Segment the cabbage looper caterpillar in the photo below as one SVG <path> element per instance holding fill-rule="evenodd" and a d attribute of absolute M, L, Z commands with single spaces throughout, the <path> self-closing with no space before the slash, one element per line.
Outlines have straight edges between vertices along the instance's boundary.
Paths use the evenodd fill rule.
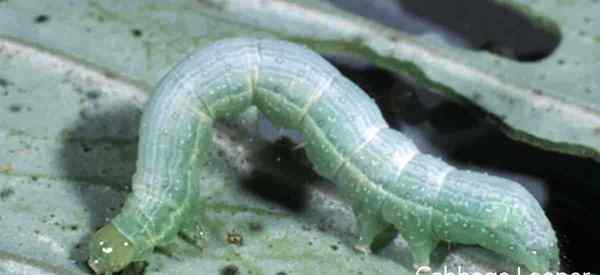
<path fill-rule="evenodd" d="M 90 243 L 90 265 L 96 273 L 117 272 L 130 262 L 139 260 L 154 247 L 172 240 L 193 208 L 200 191 L 195 181 L 207 156 L 207 149 L 210 145 L 212 124 L 215 119 L 228 119 L 254 105 L 276 124 L 301 131 L 304 137 L 306 153 L 319 174 L 336 183 L 342 195 L 351 205 L 357 217 L 359 238 L 355 247 L 366 251 L 375 237 L 389 226 L 394 226 L 408 243 L 416 267 L 429 265 L 430 254 L 440 240 L 479 245 L 505 256 L 533 271 L 543 272 L 559 267 L 557 240 L 553 228 L 536 200 L 520 185 L 508 180 L 480 173 L 457 170 L 441 160 L 419 152 L 412 141 L 396 130 L 390 129 L 372 99 L 319 55 L 305 48 L 288 42 L 248 38 L 222 40 L 187 58 L 161 80 L 144 112 L 141 125 L 137 169 L 133 181 L 133 190 L 120 214 L 95 234 Z"/>

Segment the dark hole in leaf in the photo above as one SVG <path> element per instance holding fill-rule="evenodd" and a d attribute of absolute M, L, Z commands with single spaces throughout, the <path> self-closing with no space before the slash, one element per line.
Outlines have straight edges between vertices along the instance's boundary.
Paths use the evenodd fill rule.
<path fill-rule="evenodd" d="M 91 100 L 94 100 L 99 98 L 100 97 L 100 93 L 99 91 L 91 90 L 86 93 L 86 97 Z"/>
<path fill-rule="evenodd" d="M 43 15 L 40 15 L 36 16 L 34 20 L 36 24 L 37 23 L 43 23 L 48 21 L 49 20 L 49 16 L 47 15 L 41 14 Z"/>
<path fill-rule="evenodd" d="M 17 113 L 21 111 L 22 110 L 22 106 L 18 104 L 13 104 L 9 106 L 9 110 L 14 113 Z"/>
<path fill-rule="evenodd" d="M 142 31 L 138 29 L 133 29 L 131 32 L 134 37 L 138 37 L 142 36 Z"/>
<path fill-rule="evenodd" d="M 14 190 L 11 188 L 6 188 L 0 191 L 0 200 L 3 201 L 7 199 L 13 195 L 14 194 Z"/>
<path fill-rule="evenodd" d="M 438 1 L 404 0 L 389 1 L 329 0 L 342 8 L 369 18 L 408 33 L 418 34 L 430 31 L 447 32 L 451 35 L 460 37 L 467 48 L 487 51 L 514 60 L 527 62 L 540 60 L 550 55 L 557 47 L 561 39 L 560 32 L 556 24 L 546 18 L 538 17 L 534 18 L 517 11 L 507 5 L 499 4 L 491 0 L 472 1 L 452 0 Z"/>
<path fill-rule="evenodd" d="M 0 78 L 0 87 L 6 87 L 8 86 L 13 84 L 9 81 L 3 78 Z"/>

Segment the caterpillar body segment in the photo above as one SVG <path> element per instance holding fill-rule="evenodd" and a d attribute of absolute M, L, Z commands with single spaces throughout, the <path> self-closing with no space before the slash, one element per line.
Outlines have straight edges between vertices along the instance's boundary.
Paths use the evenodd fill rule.
<path fill-rule="evenodd" d="M 141 125 L 138 164 L 133 181 L 133 190 L 120 214 L 91 238 L 89 265 L 98 273 L 114 272 L 139 259 L 154 247 L 168 243 L 177 233 L 195 205 L 199 192 L 196 182 L 202 173 L 202 165 L 207 160 L 211 137 L 212 124 L 215 120 L 231 118 L 254 105 L 276 124 L 284 127 L 298 129 L 304 136 L 307 155 L 317 172 L 337 184 L 342 195 L 351 205 L 357 217 L 359 238 L 355 247 L 365 251 L 377 236 L 392 225 L 407 241 L 416 266 L 428 266 L 431 252 L 440 241 L 479 245 L 505 256 L 533 271 L 544 272 L 558 267 L 557 241 L 551 225 L 536 200 L 517 183 L 484 174 L 458 170 L 438 159 L 420 152 L 406 136 L 388 126 L 374 101 L 320 56 L 304 47 L 282 41 L 248 38 L 223 40 L 207 47 L 186 59 L 161 80 L 144 112 Z"/>

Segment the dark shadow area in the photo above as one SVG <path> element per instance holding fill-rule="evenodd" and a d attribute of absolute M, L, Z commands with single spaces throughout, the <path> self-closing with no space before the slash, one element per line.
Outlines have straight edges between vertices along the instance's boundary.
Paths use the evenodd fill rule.
<path fill-rule="evenodd" d="M 285 138 L 278 140 L 272 145 L 257 153 L 259 169 L 255 171 L 248 177 L 242 180 L 242 188 L 253 195 L 259 197 L 264 200 L 276 203 L 293 212 L 301 212 L 306 208 L 309 201 L 309 183 L 320 177 L 312 170 L 310 163 L 306 157 L 303 150 L 294 150 L 295 144 Z"/>
<path fill-rule="evenodd" d="M 125 106 L 121 108 L 95 114 L 81 115 L 81 119 L 65 137 L 64 145 L 62 151 L 62 167 L 69 178 L 81 179 L 91 185 L 77 186 L 79 192 L 81 192 L 82 200 L 89 207 L 92 223 L 99 225 L 106 223 L 107 211 L 111 212 L 117 211 L 120 206 L 115 206 L 107 203 L 106 199 L 113 202 L 114 198 L 104 198 L 92 197 L 92 193 L 97 196 L 106 193 L 124 193 L 131 189 L 131 178 L 135 170 L 135 164 L 137 156 L 137 139 L 136 134 L 139 123 L 139 110 Z"/>
<path fill-rule="evenodd" d="M 273 202 L 293 212 L 301 212 L 306 208 L 308 201 L 308 191 L 305 185 L 303 186 L 301 182 L 294 179 L 286 178 L 260 171 L 256 171 L 242 181 L 242 186 L 244 190 L 266 201 Z"/>
<path fill-rule="evenodd" d="M 541 22 L 531 18 L 504 5 L 499 4 L 492 0 L 470 1 L 456 0 L 434 1 L 412 0 L 381 1 L 329 0 L 335 5 L 348 11 L 359 14 L 373 20 L 405 32 L 416 34 L 432 31 L 443 34 L 447 37 L 455 37 L 467 48 L 486 51 L 514 60 L 528 62 L 540 60 L 550 55 L 556 49 L 560 42 L 561 36 L 557 27 L 549 21 Z"/>
<path fill-rule="evenodd" d="M 385 70 L 370 66 L 363 68 L 359 68 L 348 66 L 334 59 L 328 60 L 337 67 L 343 75 L 349 78 L 363 89 L 376 103 L 380 109 L 386 122 L 393 128 L 401 130 L 407 127 L 415 127 L 427 123 L 441 134 L 450 134 L 477 127 L 485 113 L 475 106 L 464 106 L 448 100 L 432 92 L 416 87 Z"/>
<path fill-rule="evenodd" d="M 93 94 L 87 98 L 86 108 L 80 113 L 79 120 L 68 130 L 63 135 L 64 142 L 61 154 L 62 170 L 66 172 L 68 178 L 76 179 L 89 184 L 74 185 L 75 190 L 79 193 L 80 199 L 88 214 L 92 225 L 92 230 L 85 228 L 86 231 L 94 232 L 106 223 L 118 213 L 123 204 L 127 190 L 130 190 L 131 178 L 134 172 L 137 153 L 137 131 L 139 123 L 140 111 L 136 107 L 128 105 L 118 106 L 105 110 L 96 101 L 101 94 Z M 83 237 L 77 244 L 71 252 L 70 258 L 76 261 L 81 268 L 91 272 L 86 262 L 88 255 L 88 244 L 91 234 Z"/>
<path fill-rule="evenodd" d="M 415 88 L 404 82 L 398 81 L 398 79 L 394 74 L 384 70 L 373 67 L 358 68 L 347 66 L 337 60 L 329 58 L 329 61 L 337 67 L 344 76 L 350 79 L 363 89 L 371 98 L 373 98 L 383 114 L 384 118 L 389 125 L 395 128 L 401 128 L 403 124 L 414 125 L 421 123 L 426 119 L 427 114 L 423 105 L 419 100 L 415 92 Z"/>

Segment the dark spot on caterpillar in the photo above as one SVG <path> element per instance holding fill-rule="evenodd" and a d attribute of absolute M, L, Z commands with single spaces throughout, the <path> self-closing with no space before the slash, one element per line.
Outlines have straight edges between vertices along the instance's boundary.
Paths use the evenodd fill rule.
<path fill-rule="evenodd" d="M 21 111 L 22 110 L 22 106 L 18 104 L 13 104 L 9 106 L 9 110 L 14 113 L 17 113 Z"/>
<path fill-rule="evenodd" d="M 14 190 L 11 188 L 6 188 L 1 191 L 0 192 L 0 200 L 4 201 L 6 200 L 13 195 L 14 195 Z"/>
<path fill-rule="evenodd" d="M 337 251 L 338 250 L 338 246 L 336 245 L 332 245 L 330 246 L 332 250 Z"/>
<path fill-rule="evenodd" d="M 134 37 L 138 37 L 142 36 L 142 31 L 138 29 L 132 29 L 131 32 Z"/>
<path fill-rule="evenodd" d="M 308 244 L 310 246 L 312 246 L 313 245 L 312 241 L 309 241 Z"/>
<path fill-rule="evenodd" d="M 239 268 L 235 265 L 227 265 L 222 269 L 220 274 L 223 275 L 236 275 L 240 274 Z"/>
<path fill-rule="evenodd" d="M 538 89 L 533 89 L 532 92 L 537 95 L 541 95 L 543 94 L 542 90 Z"/>
<path fill-rule="evenodd" d="M 100 97 L 100 92 L 93 90 L 86 92 L 86 97 L 91 100 L 94 100 Z"/>
<path fill-rule="evenodd" d="M 49 20 L 49 16 L 47 15 L 41 14 L 43 15 L 39 15 L 34 19 L 35 23 L 43 23 L 48 21 Z"/>
<path fill-rule="evenodd" d="M 230 232 L 229 234 L 228 232 L 226 239 L 228 243 L 240 246 L 241 245 L 243 244 L 243 236 L 240 234 L 236 232 Z"/>
<path fill-rule="evenodd" d="M 251 222 L 250 224 L 249 222 L 249 227 L 251 231 L 258 232 L 262 231 L 263 229 L 263 228 L 262 224 L 261 224 L 257 222 Z"/>
<path fill-rule="evenodd" d="M 36 234 L 40 234 L 41 232 L 40 231 L 36 229 L 37 230 L 32 231 Z"/>
<path fill-rule="evenodd" d="M 567 62 L 563 59 L 560 59 L 556 62 L 560 65 L 563 65 Z"/>
<path fill-rule="evenodd" d="M 33 180 L 34 182 L 39 180 L 39 177 L 37 176 L 32 176 L 31 178 L 32 182 Z"/>
<path fill-rule="evenodd" d="M 283 271 L 279 271 L 281 272 L 277 272 L 276 275 L 287 275 L 287 273 Z"/>

